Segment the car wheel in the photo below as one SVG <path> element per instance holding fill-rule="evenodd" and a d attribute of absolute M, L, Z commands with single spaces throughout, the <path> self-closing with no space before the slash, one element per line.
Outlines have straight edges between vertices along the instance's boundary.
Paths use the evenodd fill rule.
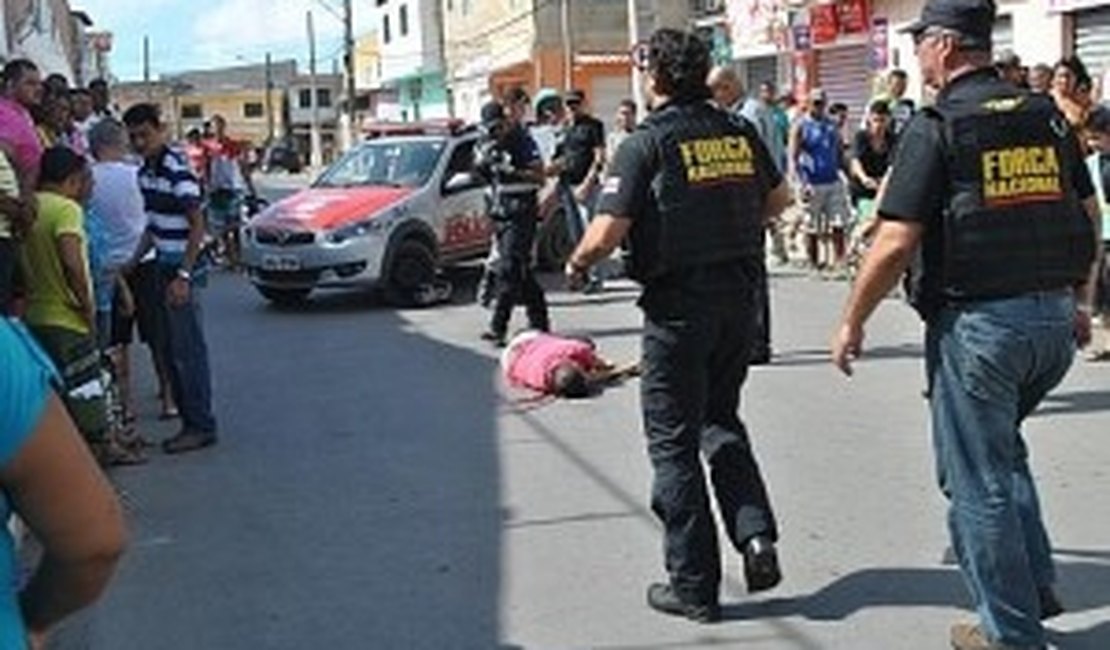
<path fill-rule="evenodd" d="M 416 239 L 405 239 L 400 243 L 392 256 L 385 286 L 387 301 L 396 306 L 406 307 L 416 305 L 415 297 L 418 290 L 434 282 L 436 278 L 436 259 L 433 250 L 426 244 Z"/>
<path fill-rule="evenodd" d="M 566 260 L 572 252 L 575 244 L 569 236 L 563 211 L 559 209 L 552 212 L 542 223 L 537 234 L 536 250 L 538 267 L 545 271 L 561 270 Z"/>
<path fill-rule="evenodd" d="M 263 286 L 255 286 L 259 293 L 267 300 L 277 306 L 286 307 L 293 307 L 301 305 L 305 302 L 312 289 L 295 289 L 279 288 Z"/>

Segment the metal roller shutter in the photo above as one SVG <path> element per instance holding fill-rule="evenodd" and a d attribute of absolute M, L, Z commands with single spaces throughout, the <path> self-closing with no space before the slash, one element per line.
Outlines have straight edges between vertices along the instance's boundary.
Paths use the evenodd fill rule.
<path fill-rule="evenodd" d="M 1105 6 L 1075 13 L 1074 27 L 1075 31 L 1074 35 L 1075 53 L 1083 62 L 1092 76 L 1097 78 L 1110 69 L 1110 6 Z"/>
<path fill-rule="evenodd" d="M 591 113 L 605 124 L 607 134 L 610 129 L 620 102 L 624 99 L 631 98 L 631 82 L 629 76 L 597 76 L 592 79 L 590 88 L 591 92 L 589 99 Z"/>
<path fill-rule="evenodd" d="M 846 104 L 849 109 L 848 124 L 859 124 L 865 113 L 867 104 L 871 96 L 871 72 L 869 66 L 869 50 L 867 45 L 861 45 L 818 50 L 817 83 L 827 94 L 829 104 L 840 102 Z"/>
<path fill-rule="evenodd" d="M 744 61 L 744 83 L 746 91 L 753 96 L 757 93 L 759 87 L 764 81 L 771 80 L 778 84 L 778 58 L 774 56 L 750 58 Z"/>

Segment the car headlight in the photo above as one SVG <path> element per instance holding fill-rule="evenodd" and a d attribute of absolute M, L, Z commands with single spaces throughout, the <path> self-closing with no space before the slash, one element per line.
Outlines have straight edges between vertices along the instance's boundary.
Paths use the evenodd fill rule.
<path fill-rule="evenodd" d="M 339 244 L 351 239 L 370 236 L 381 232 L 385 229 L 387 225 L 383 219 L 368 219 L 333 230 L 327 233 L 326 238 L 330 243 Z"/>

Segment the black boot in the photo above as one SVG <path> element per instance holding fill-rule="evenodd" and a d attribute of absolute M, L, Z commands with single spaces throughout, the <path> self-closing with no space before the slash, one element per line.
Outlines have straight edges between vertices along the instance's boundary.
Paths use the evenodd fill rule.
<path fill-rule="evenodd" d="M 670 615 L 681 616 L 700 623 L 712 623 L 720 620 L 720 608 L 718 603 L 714 602 L 701 604 L 683 601 L 669 584 L 655 583 L 649 586 L 647 593 L 647 603 L 652 609 Z"/>
<path fill-rule="evenodd" d="M 771 589 L 779 584 L 782 578 L 781 572 L 774 543 L 768 537 L 756 536 L 747 541 L 743 547 L 744 575 L 749 594 Z"/>

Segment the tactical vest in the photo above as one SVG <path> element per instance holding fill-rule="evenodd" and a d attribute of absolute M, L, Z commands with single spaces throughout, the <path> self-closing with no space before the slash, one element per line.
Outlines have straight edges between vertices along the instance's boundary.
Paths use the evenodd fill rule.
<path fill-rule="evenodd" d="M 941 104 L 928 110 L 942 120 L 948 155 L 949 198 L 944 216 L 939 277 L 933 279 L 944 303 L 1005 298 L 1029 292 L 1062 289 L 1085 281 L 1094 257 L 1093 228 L 1075 192 L 1072 173 L 1079 162 L 1067 122 L 1048 97 L 1016 90 L 1007 96 L 995 96 L 962 110 Z"/>
<path fill-rule="evenodd" d="M 630 276 L 645 285 L 682 269 L 761 257 L 763 249 L 763 202 L 754 148 L 759 136 L 751 125 L 703 102 L 670 105 L 649 116 L 639 127 L 649 133 L 658 157 L 654 176 L 650 185 L 651 197 L 646 213 L 635 220 L 629 237 L 631 261 Z"/>

